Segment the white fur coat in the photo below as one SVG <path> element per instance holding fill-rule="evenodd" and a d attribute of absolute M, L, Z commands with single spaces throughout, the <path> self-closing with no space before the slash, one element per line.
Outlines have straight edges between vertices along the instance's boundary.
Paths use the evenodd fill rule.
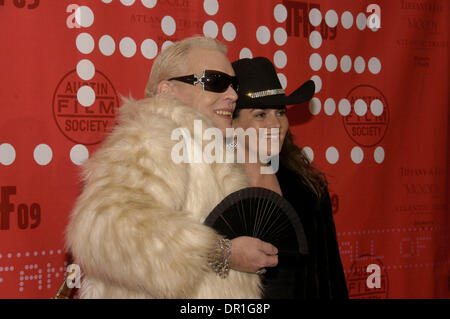
<path fill-rule="evenodd" d="M 116 128 L 105 140 L 101 148 L 84 164 L 83 171 L 84 190 L 76 202 L 66 232 L 66 248 L 72 253 L 75 263 L 80 266 L 83 274 L 81 287 L 79 293 L 80 298 L 260 298 L 261 294 L 259 277 L 254 274 L 244 273 L 231 270 L 228 278 L 222 279 L 211 271 L 207 263 L 207 254 L 212 251 L 218 236 L 214 230 L 202 224 L 209 212 L 227 195 L 247 185 L 243 172 L 234 164 L 205 163 L 193 164 L 184 163 L 176 164 L 171 159 L 172 147 L 179 142 L 170 140 L 172 131 L 180 127 L 188 128 L 193 137 L 193 120 L 203 120 L 203 130 L 212 126 L 209 119 L 192 108 L 167 95 L 158 95 L 154 98 L 128 102 L 121 107 Z"/>

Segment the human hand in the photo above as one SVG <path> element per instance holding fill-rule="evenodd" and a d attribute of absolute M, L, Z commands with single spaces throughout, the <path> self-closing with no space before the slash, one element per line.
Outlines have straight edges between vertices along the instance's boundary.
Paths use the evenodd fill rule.
<path fill-rule="evenodd" d="M 239 271 L 244 272 L 255 273 L 259 270 L 265 267 L 275 267 L 278 263 L 278 249 L 274 246 L 257 238 L 246 236 L 241 236 L 231 240 L 231 247 L 230 268 Z"/>

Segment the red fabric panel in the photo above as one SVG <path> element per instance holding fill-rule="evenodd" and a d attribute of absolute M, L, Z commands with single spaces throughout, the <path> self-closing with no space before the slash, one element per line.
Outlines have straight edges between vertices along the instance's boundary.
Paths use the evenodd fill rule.
<path fill-rule="evenodd" d="M 54 295 L 69 263 L 64 253 L 64 229 L 71 209 L 80 190 L 78 164 L 96 149 L 112 124 L 121 96 L 142 98 L 154 56 L 167 40 L 174 41 L 196 34 L 208 34 L 224 42 L 229 48 L 228 56 L 232 61 L 251 52 L 252 56 L 266 56 L 274 62 L 288 94 L 311 77 L 318 86 L 314 101 L 289 109 L 288 116 L 298 144 L 306 149 L 314 164 L 328 175 L 341 254 L 351 298 L 450 298 L 449 273 L 449 137 L 448 54 L 449 2 L 445 0 L 378 0 L 381 28 L 375 32 L 367 28 L 367 7 L 372 2 L 351 0 L 279 1 L 149 0 L 76 1 L 82 14 L 80 24 L 76 22 L 74 1 L 4 0 L 0 2 L 0 189 L 0 298 L 48 298 Z M 368 264 L 379 264 L 381 272 L 381 288 L 370 288 L 366 285 Z M 77 73 L 77 64 L 85 58 L 90 66 Z M 84 107 L 79 103 L 94 98 L 92 107 Z M 94 71 L 92 79 L 81 80 L 90 71 Z"/>

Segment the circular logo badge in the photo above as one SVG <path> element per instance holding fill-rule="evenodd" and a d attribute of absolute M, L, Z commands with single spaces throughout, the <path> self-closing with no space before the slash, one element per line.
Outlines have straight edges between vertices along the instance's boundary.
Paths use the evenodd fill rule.
<path fill-rule="evenodd" d="M 371 147 L 380 143 L 384 137 L 386 133 L 390 119 L 389 109 L 387 101 L 381 91 L 374 87 L 369 85 L 359 85 L 352 89 L 347 95 L 346 99 L 350 102 L 351 108 L 349 114 L 342 117 L 345 129 L 349 137 L 357 144 L 364 147 Z"/>
<path fill-rule="evenodd" d="M 347 278 L 348 289 L 350 298 L 359 299 L 384 299 L 388 297 L 389 283 L 388 274 L 383 264 L 380 259 L 371 255 L 362 255 L 353 263 L 350 269 L 350 273 Z M 379 279 L 379 287 L 376 287 L 377 281 Z M 376 286 L 373 286 L 374 282 Z"/>
<path fill-rule="evenodd" d="M 88 81 L 81 80 L 75 69 L 65 75 L 58 84 L 54 93 L 53 100 L 53 113 L 54 119 L 59 129 L 66 138 L 73 142 L 78 144 L 91 145 L 100 143 L 111 130 L 115 124 L 115 118 L 117 110 L 119 106 L 119 98 L 110 80 L 100 71 L 96 70 L 93 78 Z"/>

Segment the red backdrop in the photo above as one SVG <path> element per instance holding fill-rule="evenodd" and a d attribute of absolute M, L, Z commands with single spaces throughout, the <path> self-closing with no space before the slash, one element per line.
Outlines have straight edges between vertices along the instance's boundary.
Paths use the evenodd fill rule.
<path fill-rule="evenodd" d="M 205 34 L 227 43 L 230 60 L 251 56 L 267 56 L 275 63 L 282 84 L 289 93 L 310 77 L 317 83 L 316 95 L 312 102 L 288 111 L 288 115 L 298 144 L 304 147 L 313 163 L 328 175 L 340 249 L 351 298 L 448 298 L 450 294 L 449 234 L 448 201 L 449 161 L 448 38 L 449 0 L 317 0 L 313 1 L 275 0 L 106 0 L 98 1 L 76 0 L 0 0 L 0 186 L 1 190 L 0 221 L 0 298 L 48 298 L 54 295 L 62 279 L 67 262 L 64 251 L 64 229 L 75 198 L 80 193 L 79 166 L 97 147 L 113 124 L 121 94 L 141 99 L 154 57 L 169 43 L 195 34 Z M 367 265 L 374 263 L 381 267 L 381 288 L 370 288 L 366 286 Z M 380 18 L 380 30 L 370 30 L 377 22 L 373 12 Z M 368 10 L 368 5 L 376 2 L 379 10 Z"/>

